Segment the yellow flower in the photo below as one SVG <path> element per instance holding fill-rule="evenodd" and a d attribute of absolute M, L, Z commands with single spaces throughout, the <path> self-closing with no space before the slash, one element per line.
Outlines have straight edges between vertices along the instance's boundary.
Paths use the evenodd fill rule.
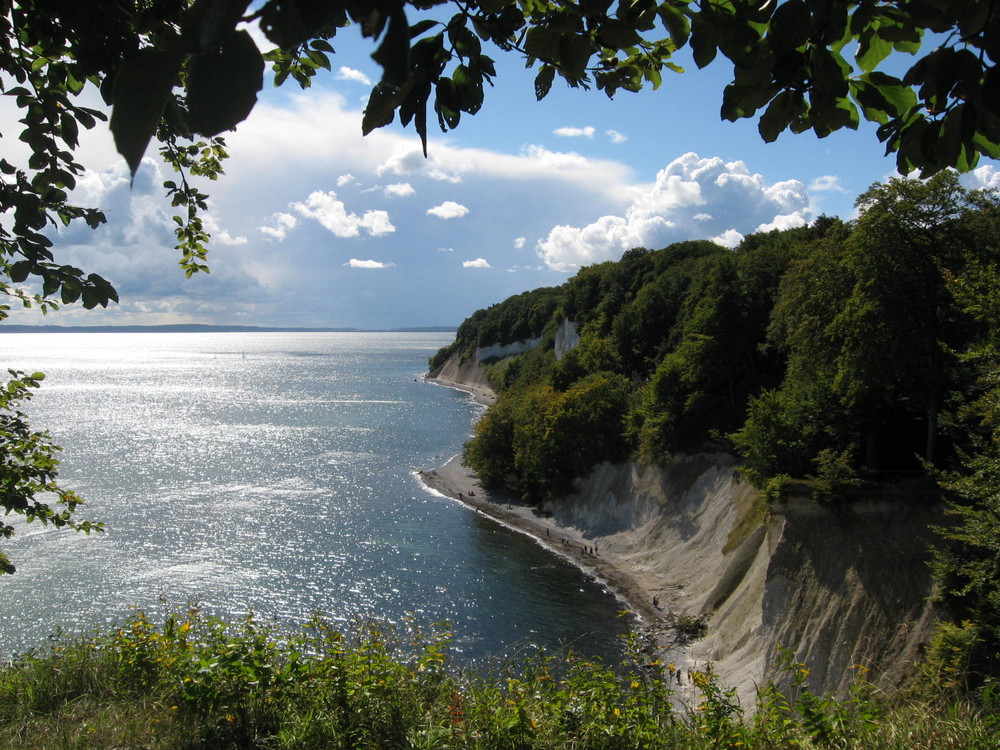
<path fill-rule="evenodd" d="M 639 681 L 635 680 L 634 679 L 631 683 L 631 688 L 633 689 L 637 689 L 641 686 L 640 685 Z"/>
<path fill-rule="evenodd" d="M 613 712 L 616 717 L 620 717 L 621 716 L 621 712 L 619 708 L 615 707 L 617 708 L 614 708 Z"/>

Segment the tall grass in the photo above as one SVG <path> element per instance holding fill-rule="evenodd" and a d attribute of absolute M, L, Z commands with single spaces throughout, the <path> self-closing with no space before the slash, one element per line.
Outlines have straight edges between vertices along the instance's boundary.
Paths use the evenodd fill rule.
<path fill-rule="evenodd" d="M 848 699 L 839 701 L 810 693 L 806 668 L 788 661 L 795 678 L 791 698 L 768 686 L 761 689 L 754 712 L 745 712 L 730 692 L 710 674 L 694 674 L 694 693 L 683 697 L 674 692 L 673 665 L 645 662 L 630 641 L 626 663 L 615 667 L 567 655 L 532 655 L 486 671 L 472 672 L 451 667 L 448 655 L 449 630 L 443 625 L 424 632 L 411 623 L 398 629 L 360 622 L 347 633 L 317 618 L 293 635 L 262 625 L 251 617 L 232 625 L 192 609 L 155 624 L 140 611 L 115 630 L 86 639 L 60 640 L 49 652 L 27 654 L 0 669 L 0 748 L 352 748 L 677 748 L 884 748 L 889 749 L 1000 748 L 1000 696 L 990 688 L 977 700 L 926 696 L 887 703 L 871 686 L 860 680 Z"/>

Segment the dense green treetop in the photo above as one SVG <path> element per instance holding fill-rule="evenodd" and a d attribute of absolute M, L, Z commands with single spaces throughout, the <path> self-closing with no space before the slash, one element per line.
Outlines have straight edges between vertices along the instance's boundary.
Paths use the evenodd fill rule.
<path fill-rule="evenodd" d="M 963 189 L 955 172 L 945 171 L 926 181 L 897 179 L 871 188 L 858 199 L 859 218 L 847 224 L 826 218 L 809 227 L 751 235 L 732 252 L 708 243 L 679 243 L 658 251 L 635 248 L 618 261 L 586 267 L 560 287 L 522 294 L 474 314 L 460 328 L 459 343 L 438 353 L 435 365 L 455 351 L 470 355 L 473 347 L 544 335 L 539 348 L 488 368 L 502 402 L 477 430 L 469 458 L 502 484 L 535 497 L 562 491 L 564 479 L 550 485 L 527 471 L 532 455 L 546 455 L 553 477 L 562 476 L 562 458 L 578 469 L 578 459 L 548 422 L 566 404 L 558 399 L 589 377 L 622 377 L 631 396 L 603 414 L 617 423 L 591 433 L 609 435 L 607 459 L 625 450 L 654 463 L 711 444 L 741 453 L 751 476 L 761 482 L 780 474 L 817 475 L 843 470 L 876 480 L 922 470 L 921 460 L 942 466 L 953 463 L 975 433 L 964 416 L 982 378 L 965 355 L 990 342 L 980 315 L 972 315 L 953 289 L 972 283 L 968 268 L 991 269 L 1000 259 L 1000 199 L 992 192 Z M 564 319 L 576 323 L 581 343 L 557 361 L 554 354 L 554 334 Z"/>
<path fill-rule="evenodd" d="M 849 223 L 823 218 L 813 226 L 748 236 L 733 252 L 701 243 L 682 243 L 655 251 L 634 249 L 620 261 L 589 266 L 545 297 L 559 302 L 539 347 L 486 367 L 499 398 L 479 422 L 463 456 L 483 480 L 536 503 L 565 494 L 598 463 L 630 456 L 645 463 L 663 463 L 678 453 L 721 449 L 738 455 L 743 473 L 774 498 L 789 477 L 804 480 L 822 502 L 837 502 L 859 491 L 878 492 L 888 484 L 919 486 L 923 495 L 944 496 L 955 521 L 943 528 L 933 563 L 942 602 L 958 624 L 942 630 L 940 647 L 986 674 L 1000 671 L 1000 501 L 996 486 L 1000 477 L 1000 197 L 993 191 L 966 190 L 951 170 L 924 181 L 897 179 L 871 187 L 857 201 L 860 217 Z M 568 317 L 579 325 L 580 344 L 556 360 L 553 332 Z M 509 320 L 526 306 L 516 298 L 473 316 L 464 325 L 482 334 L 485 315 Z"/>

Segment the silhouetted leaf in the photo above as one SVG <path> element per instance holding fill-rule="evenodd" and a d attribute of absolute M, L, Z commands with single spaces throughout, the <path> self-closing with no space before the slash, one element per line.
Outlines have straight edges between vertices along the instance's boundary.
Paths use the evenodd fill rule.
<path fill-rule="evenodd" d="M 188 121 L 192 130 L 203 135 L 212 136 L 232 128 L 247 117 L 255 104 L 263 82 L 264 60 L 247 31 L 238 31 L 228 38 L 218 51 L 191 56 L 187 89 Z"/>
<path fill-rule="evenodd" d="M 124 60 L 115 77 L 113 92 L 113 107 L 110 126 L 118 152 L 124 157 L 134 177 L 150 140 L 154 134 L 177 77 L 183 59 L 178 38 L 170 38 L 164 48 L 149 47 L 140 50 L 132 57 Z"/>

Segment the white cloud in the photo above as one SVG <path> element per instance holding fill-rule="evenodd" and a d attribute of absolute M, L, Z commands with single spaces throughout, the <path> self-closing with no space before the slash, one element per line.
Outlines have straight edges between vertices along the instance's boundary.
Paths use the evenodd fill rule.
<path fill-rule="evenodd" d="M 387 196 L 404 197 L 414 195 L 416 191 L 410 183 L 396 183 L 385 186 L 384 192 Z"/>
<path fill-rule="evenodd" d="M 513 243 L 514 248 L 519 250 L 524 248 L 526 242 L 526 238 L 522 236 L 515 239 Z"/>
<path fill-rule="evenodd" d="M 614 129 L 610 129 L 604 132 L 614 144 L 620 144 L 628 141 L 628 136 Z"/>
<path fill-rule="evenodd" d="M 583 127 L 561 127 L 553 130 L 553 134 L 562 137 L 578 137 L 593 138 L 595 132 L 595 128 L 591 126 L 587 126 Z"/>
<path fill-rule="evenodd" d="M 259 184 L 261 171 L 265 169 L 269 186 L 301 183 L 329 179 L 328 175 L 342 175 L 337 186 L 342 188 L 353 175 L 368 177 L 372 172 L 384 181 L 390 175 L 403 177 L 421 191 L 417 177 L 459 185 L 464 179 L 497 180 L 535 185 L 544 180 L 557 189 L 569 186 L 575 194 L 624 206 L 624 190 L 633 178 L 632 168 L 618 161 L 596 159 L 530 146 L 513 155 L 483 148 L 458 147 L 443 139 L 432 139 L 426 160 L 417 137 L 389 129 L 379 129 L 362 138 L 358 125 L 362 113 L 337 93 L 318 89 L 283 97 L 279 103 L 262 98 L 248 119 L 227 140 L 232 158 L 227 167 L 229 185 L 241 180 Z"/>
<path fill-rule="evenodd" d="M 825 175 L 814 179 L 809 186 L 810 191 L 819 192 L 836 192 L 845 193 L 847 192 L 840 184 L 838 177 L 831 175 Z"/>
<path fill-rule="evenodd" d="M 448 182 L 456 184 L 461 182 L 461 177 L 456 173 L 437 168 L 427 169 L 427 175 L 430 179 Z"/>
<path fill-rule="evenodd" d="M 244 236 L 234 236 L 227 230 L 221 227 L 216 217 L 213 214 L 209 213 L 203 216 L 204 226 L 211 236 L 211 242 L 223 245 L 236 246 L 248 244 L 248 238 Z"/>
<path fill-rule="evenodd" d="M 436 248 L 437 252 L 448 252 L 446 253 L 454 252 L 454 249 L 449 247 L 445 248 L 446 247 L 438 247 L 440 248 Z"/>
<path fill-rule="evenodd" d="M 478 258 L 474 260 L 463 261 L 463 268 L 491 268 L 490 264 L 483 258 Z"/>
<path fill-rule="evenodd" d="M 973 188 L 1000 188 L 1000 172 L 992 165 L 984 165 L 972 171 L 971 175 L 966 175 L 963 181 L 973 183 Z"/>
<path fill-rule="evenodd" d="M 805 225 L 809 223 L 812 211 L 810 206 L 800 211 L 796 211 L 792 213 L 776 216 L 772 221 L 758 225 L 755 230 L 758 232 L 768 232 L 774 230 L 785 230 Z"/>
<path fill-rule="evenodd" d="M 298 218 L 291 214 L 284 212 L 278 212 L 272 215 L 272 226 L 260 226 L 259 231 L 266 236 L 274 240 L 281 241 L 285 239 L 288 233 L 298 225 Z"/>
<path fill-rule="evenodd" d="M 360 269 L 383 269 L 392 267 L 395 265 L 390 262 L 384 262 L 373 260 L 363 260 L 352 258 L 343 266 Z"/>
<path fill-rule="evenodd" d="M 571 271 L 583 265 L 616 258 L 632 247 L 644 246 L 652 249 L 685 239 L 715 237 L 717 241 L 731 243 L 743 232 L 802 225 L 811 218 L 811 206 L 804 184 L 794 180 L 767 185 L 761 175 L 750 173 L 743 161 L 725 162 L 719 158 L 701 158 L 690 152 L 672 162 L 658 173 L 655 184 L 632 188 L 629 192 L 631 199 L 622 216 L 606 215 L 583 227 L 555 226 L 536 248 L 546 265 L 553 270 Z"/>
<path fill-rule="evenodd" d="M 427 157 L 424 156 L 421 146 L 410 141 L 401 141 L 396 143 L 389 157 L 376 167 L 376 174 L 380 176 L 391 174 L 400 176 L 422 174 L 434 180 L 450 182 L 454 184 L 461 181 L 461 177 L 456 170 L 444 168 L 436 151 Z"/>
<path fill-rule="evenodd" d="M 378 236 L 396 231 L 386 211 L 378 210 L 367 211 L 361 216 L 347 211 L 344 202 L 337 200 L 335 192 L 314 191 L 308 197 L 305 203 L 298 202 L 291 204 L 291 208 L 303 217 L 316 219 L 321 225 L 337 237 L 346 238 L 358 236 L 362 229 L 374 236 Z"/>
<path fill-rule="evenodd" d="M 371 79 L 364 73 L 358 70 L 345 66 L 340 66 L 337 76 L 337 80 L 346 80 L 361 83 L 370 86 L 372 83 Z"/>
<path fill-rule="evenodd" d="M 744 240 L 744 235 L 733 229 L 729 229 L 717 236 L 709 239 L 717 244 L 731 249 L 736 247 Z"/>
<path fill-rule="evenodd" d="M 339 176 L 336 181 L 336 186 L 341 187 L 356 181 L 354 176 L 351 174 L 345 174 Z"/>
<path fill-rule="evenodd" d="M 427 214 L 435 216 L 442 219 L 449 219 L 462 217 L 469 213 L 469 209 L 465 206 L 452 201 L 447 201 L 437 206 L 431 208 L 426 211 Z"/>

